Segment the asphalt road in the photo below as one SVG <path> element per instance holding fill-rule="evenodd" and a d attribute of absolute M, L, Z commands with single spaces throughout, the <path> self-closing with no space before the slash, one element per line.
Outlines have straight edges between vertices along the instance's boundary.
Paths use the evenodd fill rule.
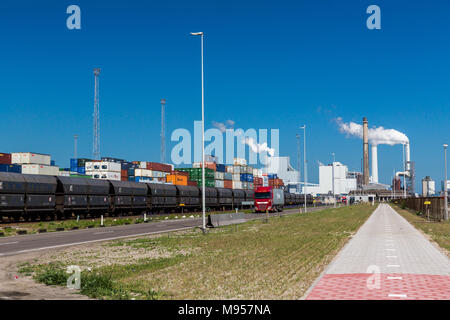
<path fill-rule="evenodd" d="M 0 239 L 0 256 L 15 255 L 29 252 L 49 249 L 109 240 L 162 233 L 176 231 L 191 229 L 202 225 L 202 218 L 186 218 L 184 219 L 163 221 L 120 226 L 87 229 L 46 233 L 40 234 L 13 236 Z M 299 212 L 299 209 L 286 209 L 283 214 L 295 213 Z M 308 208 L 309 211 L 317 211 L 326 207 Z M 266 215 L 261 215 L 262 219 Z M 250 217 L 249 221 L 255 217 Z"/>

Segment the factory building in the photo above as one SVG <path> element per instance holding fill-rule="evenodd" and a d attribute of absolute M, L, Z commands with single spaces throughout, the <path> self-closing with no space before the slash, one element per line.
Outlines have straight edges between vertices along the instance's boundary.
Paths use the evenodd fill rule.
<path fill-rule="evenodd" d="M 334 194 L 347 194 L 351 191 L 357 189 L 357 182 L 361 174 L 353 172 L 349 172 L 348 167 L 339 162 L 333 162 L 332 164 L 326 165 L 321 164 L 319 167 L 319 186 L 307 186 L 306 192 L 309 194 L 319 195 L 317 194 L 328 194 L 333 193 L 333 182 L 334 184 Z"/>
<path fill-rule="evenodd" d="M 299 171 L 294 169 L 291 165 L 289 157 L 268 157 L 267 160 L 268 162 L 266 166 L 263 171 L 266 174 L 277 174 L 278 178 L 283 180 L 285 185 L 294 185 L 298 184 L 300 177 Z"/>
<path fill-rule="evenodd" d="M 426 176 L 426 177 L 422 179 L 422 196 L 424 197 L 428 197 L 433 196 L 436 194 L 435 181 L 434 181 L 428 176 Z"/>

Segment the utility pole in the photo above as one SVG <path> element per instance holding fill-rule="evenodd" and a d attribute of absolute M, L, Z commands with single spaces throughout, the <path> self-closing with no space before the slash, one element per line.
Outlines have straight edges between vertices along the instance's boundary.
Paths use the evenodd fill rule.
<path fill-rule="evenodd" d="M 304 172 L 304 186 L 303 190 L 304 196 L 304 208 L 305 214 L 307 211 L 307 170 L 306 151 L 306 124 L 302 126 L 299 128 L 304 130 Z"/>
<path fill-rule="evenodd" d="M 165 117 L 165 107 L 166 101 L 165 99 L 161 99 L 161 163 L 165 163 Z"/>
<path fill-rule="evenodd" d="M 96 161 L 100 159 L 100 141 L 99 118 L 99 80 L 100 68 L 95 68 L 94 70 L 95 84 L 94 103 L 93 126 L 93 157 Z"/>
<path fill-rule="evenodd" d="M 74 158 L 77 159 L 77 142 L 78 136 L 76 133 L 74 136 Z"/>

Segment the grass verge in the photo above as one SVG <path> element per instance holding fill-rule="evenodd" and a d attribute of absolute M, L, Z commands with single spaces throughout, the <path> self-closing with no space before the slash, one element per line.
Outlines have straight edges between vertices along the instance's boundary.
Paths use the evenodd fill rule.
<path fill-rule="evenodd" d="M 445 249 L 447 256 L 450 256 L 450 220 L 448 221 L 437 222 L 429 221 L 422 215 L 417 214 L 416 212 L 408 209 L 402 209 L 399 205 L 391 204 L 392 207 L 402 216 L 415 227 L 431 237 L 430 238 L 438 244 L 441 248 Z"/>
<path fill-rule="evenodd" d="M 262 220 L 258 220 L 211 230 L 207 235 L 203 235 L 197 230 L 193 230 L 167 235 L 110 241 L 102 245 L 102 252 L 123 248 L 130 252 L 138 250 L 163 250 L 167 253 L 163 257 L 135 260 L 129 264 L 108 264 L 88 271 L 88 266 L 83 265 L 81 277 L 81 293 L 94 298 L 109 299 L 299 299 L 348 240 L 366 220 L 376 207 L 367 205 L 354 206 L 272 218 L 266 223 Z M 80 264 L 75 255 L 72 260 L 63 259 L 58 254 L 53 261 L 37 262 L 21 265 L 21 272 L 32 275 L 38 281 L 48 284 L 64 285 L 68 275 L 64 272 L 67 265 Z"/>

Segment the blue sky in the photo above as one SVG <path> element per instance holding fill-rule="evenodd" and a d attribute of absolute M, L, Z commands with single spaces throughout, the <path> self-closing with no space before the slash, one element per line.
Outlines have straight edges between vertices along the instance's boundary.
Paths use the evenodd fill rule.
<path fill-rule="evenodd" d="M 362 141 L 341 135 L 333 119 L 340 116 L 345 121 L 361 122 L 363 116 L 369 117 L 369 125 L 396 129 L 406 134 L 411 142 L 411 158 L 416 162 L 417 190 L 421 190 L 419 180 L 428 174 L 439 183 L 443 176 L 443 142 L 450 142 L 450 27 L 448 23 L 450 2 L 442 0 L 427 2 L 396 1 L 159 1 L 7 1 L 0 2 L 0 127 L 1 133 L 0 148 L 2 152 L 31 151 L 51 154 L 59 166 L 66 167 L 73 152 L 73 134 L 79 134 L 78 154 L 90 158 L 92 150 L 93 68 L 100 67 L 101 155 L 137 160 L 159 161 L 160 147 L 160 98 L 167 98 L 166 137 L 177 128 L 193 129 L 193 120 L 201 120 L 201 107 L 199 40 L 188 35 L 192 31 L 205 31 L 205 99 L 207 128 L 215 121 L 233 120 L 238 128 L 280 128 L 280 155 L 288 155 L 296 166 L 296 133 L 301 133 L 297 126 L 307 123 L 309 178 L 317 183 L 318 175 L 317 161 L 331 162 L 331 152 L 351 169 L 361 169 Z M 379 174 L 381 182 L 389 183 L 393 172 L 402 168 L 402 147 L 379 146 Z M 75 3 L 81 7 L 81 30 L 67 30 L 66 25 L 66 7 Z M 368 30 L 366 9 L 371 3 L 381 7 L 381 30 Z M 175 144 L 167 141 L 168 155 Z"/>

